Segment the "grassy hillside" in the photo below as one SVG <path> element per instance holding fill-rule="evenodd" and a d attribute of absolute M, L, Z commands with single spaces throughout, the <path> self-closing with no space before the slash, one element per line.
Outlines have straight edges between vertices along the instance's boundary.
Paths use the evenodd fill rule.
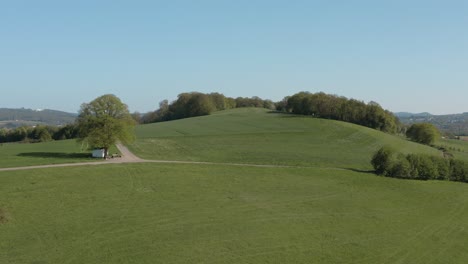
<path fill-rule="evenodd" d="M 466 160 L 468 161 L 468 141 L 449 139 L 442 139 L 444 140 L 439 140 L 436 144 L 437 146 L 441 146 L 446 148 L 449 152 L 453 154 L 455 158 L 460 159 Z"/>
<path fill-rule="evenodd" d="M 15 167 L 37 165 L 52 164 L 76 162 L 96 160 L 90 158 L 90 152 L 86 150 L 81 150 L 81 145 L 77 144 L 75 140 L 63 140 L 61 141 L 54 141 L 50 142 L 29 144 L 19 143 L 6 143 L 0 144 L 0 168 L 5 167 Z"/>
<path fill-rule="evenodd" d="M 95 167 L 60 168 L 29 171 L 0 172 L 0 212 L 4 220 L 0 221 L 0 263 L 219 263 L 467 263 L 468 225 L 468 184 L 447 182 L 399 180 L 344 170 L 321 168 L 260 168 L 212 165 L 184 165 L 134 164 L 130 165 L 110 165 Z"/>
<path fill-rule="evenodd" d="M 0 263 L 293 263 L 467 263 L 468 257 L 465 247 L 468 242 L 468 184 L 438 181 L 416 181 L 387 178 L 357 171 L 370 169 L 369 160 L 373 152 L 383 144 L 389 144 L 406 152 L 423 152 L 441 155 L 435 149 L 412 143 L 400 138 L 362 127 L 341 122 L 271 113 L 260 109 L 237 109 L 208 116 L 137 127 L 138 140 L 130 147 L 144 158 L 153 159 L 207 161 L 233 163 L 302 165 L 296 168 L 268 168 L 222 165 L 145 163 L 0 172 Z M 73 140 L 37 144 L 3 144 L 0 166 L 29 165 L 80 160 L 79 147 Z M 78 153 L 76 157 L 66 157 L 66 153 Z"/>
<path fill-rule="evenodd" d="M 314 166 L 365 169 L 371 169 L 369 162 L 372 155 L 378 148 L 385 144 L 391 145 L 403 152 L 420 152 L 441 155 L 438 151 L 422 145 L 409 142 L 398 137 L 367 128 L 343 122 L 267 112 L 269 110 L 247 108 L 219 112 L 213 115 L 168 122 L 145 125 L 137 127 L 137 141 L 129 148 L 143 158 L 150 159 L 173 160 L 208 161 L 219 162 L 287 165 Z"/>

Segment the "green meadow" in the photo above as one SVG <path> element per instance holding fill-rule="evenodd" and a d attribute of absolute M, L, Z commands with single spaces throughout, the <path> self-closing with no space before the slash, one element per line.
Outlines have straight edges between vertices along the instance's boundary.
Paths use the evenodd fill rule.
<path fill-rule="evenodd" d="M 69 163 L 73 163 L 87 161 L 93 161 L 88 150 L 81 148 L 83 147 L 74 140 L 64 140 L 62 141 L 53 141 L 49 142 L 28 144 L 24 143 L 6 143 L 0 144 L 0 168 L 9 167 L 14 167 L 51 164 Z"/>
<path fill-rule="evenodd" d="M 419 263 L 466 263 L 468 256 L 466 245 L 468 241 L 468 185 L 450 182 L 413 181 L 379 177 L 372 174 L 325 168 L 260 168 L 219 165 L 147 164 L 108 165 L 95 167 L 58 168 L 29 171 L 0 172 L 1 207 L 8 220 L 0 226 L 0 263 Z"/>
<path fill-rule="evenodd" d="M 371 169 L 370 160 L 374 152 L 383 145 L 390 145 L 404 153 L 429 153 L 435 155 L 442 155 L 439 151 L 426 146 L 410 142 L 399 137 L 387 134 L 368 128 L 344 122 L 268 112 L 268 110 L 247 108 L 222 111 L 213 115 L 167 122 L 145 125 L 137 127 L 137 141 L 129 147 L 134 153 L 146 159 L 195 161 L 204 161 L 226 163 L 266 164 L 281 165 L 349 168 L 365 170 Z"/>
<path fill-rule="evenodd" d="M 370 129 L 342 122 L 272 113 L 262 109 L 237 109 L 215 113 L 215 115 L 147 125 L 136 127 L 137 139 L 129 148 L 142 158 L 153 160 L 206 161 L 220 164 L 175 164 L 153 163 L 115 164 L 96 166 L 39 169 L 23 171 L 0 171 L 0 263 L 216 263 L 468 263 L 468 184 L 443 181 L 417 181 L 380 177 L 371 172 L 370 157 L 380 146 L 388 144 L 405 153 L 427 153 L 442 155 L 438 150 Z M 2 145 L 11 149 L 1 154 L 19 164 L 47 163 L 47 158 L 32 155 L 25 157 L 18 153 L 79 153 L 79 145 L 71 141 L 28 145 L 35 150 L 27 150 L 22 144 Z M 287 165 L 291 167 L 253 167 L 240 164 Z M 49 162 L 66 161 L 54 156 Z M 69 157 L 78 163 L 82 158 Z"/>

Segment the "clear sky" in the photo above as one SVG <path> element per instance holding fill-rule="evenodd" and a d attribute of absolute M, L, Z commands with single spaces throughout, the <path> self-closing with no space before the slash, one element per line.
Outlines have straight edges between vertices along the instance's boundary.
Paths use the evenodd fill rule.
<path fill-rule="evenodd" d="M 160 1 L 40 0 L 0 0 L 0 107 L 48 108 L 72 112 L 77 112 L 81 104 L 107 93 L 115 94 L 128 104 L 131 111 L 145 112 L 156 109 L 162 99 L 174 100 L 179 93 L 193 91 L 222 93 L 228 96 L 259 97 L 276 101 L 300 91 L 332 93 L 366 101 L 374 100 L 390 111 L 430 112 L 435 114 L 468 112 L 468 0 L 438 0 L 344 0 L 302 1 L 286 0 L 222 0 Z"/>

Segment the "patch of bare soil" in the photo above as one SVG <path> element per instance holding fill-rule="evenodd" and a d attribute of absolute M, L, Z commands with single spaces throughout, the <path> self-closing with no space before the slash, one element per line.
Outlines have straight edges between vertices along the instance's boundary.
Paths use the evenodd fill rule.
<path fill-rule="evenodd" d="M 0 224 L 5 224 L 10 220 L 10 216 L 7 210 L 3 208 L 0 208 Z"/>

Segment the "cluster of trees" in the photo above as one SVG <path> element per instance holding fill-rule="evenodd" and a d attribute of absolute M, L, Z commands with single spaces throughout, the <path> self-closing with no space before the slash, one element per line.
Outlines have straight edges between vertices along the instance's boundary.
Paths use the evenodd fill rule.
<path fill-rule="evenodd" d="M 410 139 L 416 142 L 429 145 L 433 143 L 439 136 L 440 138 L 440 133 L 437 128 L 433 125 L 429 123 L 417 123 L 419 124 L 414 124 L 409 127 L 409 128 L 406 132 L 406 136 Z"/>
<path fill-rule="evenodd" d="M 338 120 L 352 123 L 368 127 L 389 133 L 395 133 L 400 132 L 401 125 L 397 117 L 390 112 L 384 109 L 378 104 L 374 102 L 367 103 L 353 99 L 323 93 L 323 92 L 316 93 L 300 92 L 284 99 L 276 105 L 277 110 L 294 113 L 294 114 L 309 115 L 316 117 Z"/>
<path fill-rule="evenodd" d="M 247 107 L 254 107 L 265 108 L 290 113 L 315 116 L 314 117 L 331 119 L 354 123 L 390 133 L 402 132 L 402 127 L 397 117 L 374 102 L 366 103 L 356 100 L 338 96 L 326 94 L 322 92 L 318 93 L 301 92 L 291 96 L 285 97 L 282 101 L 274 103 L 270 100 L 264 100 L 258 97 L 246 98 L 242 97 L 234 98 L 227 97 L 222 94 L 216 93 L 205 94 L 197 92 L 179 94 L 177 100 L 170 103 L 166 100 L 161 102 L 158 109 L 143 115 L 135 114 L 133 116 L 136 121 L 140 123 L 152 123 L 205 115 L 209 115 L 211 112 L 234 108 Z"/>
<path fill-rule="evenodd" d="M 44 142 L 54 140 L 59 140 L 76 138 L 78 134 L 78 128 L 73 124 L 63 126 L 59 127 L 55 126 L 42 126 L 28 127 L 24 126 L 14 129 L 0 129 L 0 143 L 13 142 L 29 142 L 27 143 Z"/>
<path fill-rule="evenodd" d="M 140 123 L 150 123 L 174 120 L 179 119 L 198 116 L 208 115 L 216 111 L 242 107 L 259 107 L 273 109 L 275 106 L 273 102 L 269 100 L 264 100 L 258 97 L 246 98 L 241 97 L 235 98 L 227 97 L 219 93 L 213 93 L 207 94 L 196 92 L 178 94 L 178 99 L 170 103 L 166 99 L 159 103 L 159 109 L 141 116 L 133 115 L 134 119 Z"/>
<path fill-rule="evenodd" d="M 377 174 L 389 177 L 424 180 L 446 180 L 464 182 L 468 182 L 468 164 L 460 160 L 450 159 L 440 157 L 421 154 L 411 154 L 405 155 L 400 153 L 396 153 L 391 147 L 385 146 L 377 151 L 373 156 L 371 162 Z"/>

